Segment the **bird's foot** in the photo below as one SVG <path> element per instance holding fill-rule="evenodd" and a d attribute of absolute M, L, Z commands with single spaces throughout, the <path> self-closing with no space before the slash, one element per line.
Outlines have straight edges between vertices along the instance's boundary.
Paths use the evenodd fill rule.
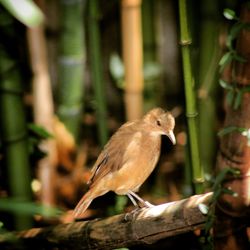
<path fill-rule="evenodd" d="M 154 205 L 147 201 L 142 200 L 144 201 L 140 203 L 143 205 L 140 207 L 144 208 L 142 207 L 150 208 L 154 207 Z"/>
<path fill-rule="evenodd" d="M 125 214 L 124 219 L 126 221 L 131 221 L 135 219 L 135 217 L 139 212 L 141 208 L 140 207 L 136 207 L 136 208 L 132 210 L 132 211 Z"/>

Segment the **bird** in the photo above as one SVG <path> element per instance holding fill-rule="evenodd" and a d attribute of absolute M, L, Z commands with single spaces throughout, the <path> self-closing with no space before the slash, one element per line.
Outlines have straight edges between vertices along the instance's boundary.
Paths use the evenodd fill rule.
<path fill-rule="evenodd" d="M 74 209 L 73 214 L 76 219 L 84 216 L 84 213 L 94 199 L 105 194 L 110 191 L 114 192 L 118 195 L 127 195 L 135 207 L 138 207 L 138 204 L 142 204 L 144 208 L 153 206 L 148 202 L 143 200 L 137 193 L 140 187 L 153 171 L 159 159 L 161 147 L 161 136 L 166 135 L 171 141 L 173 145 L 177 143 L 173 132 L 175 125 L 175 120 L 173 116 L 169 111 L 165 111 L 161 108 L 157 107 L 149 111 L 140 119 L 129 121 L 122 125 L 112 136 L 99 155 L 91 171 L 92 175 L 87 183 L 89 187 L 88 191 L 82 197 Z"/>

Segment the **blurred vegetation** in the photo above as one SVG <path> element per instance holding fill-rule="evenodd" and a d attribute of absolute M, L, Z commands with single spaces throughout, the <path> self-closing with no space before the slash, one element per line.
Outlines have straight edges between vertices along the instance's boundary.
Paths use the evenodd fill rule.
<path fill-rule="evenodd" d="M 71 222 L 73 218 L 59 212 L 72 209 L 86 189 L 86 183 L 90 175 L 90 169 L 107 139 L 126 119 L 126 110 L 124 100 L 125 73 L 122 50 L 121 23 L 121 1 L 114 0 L 106 1 L 102 0 L 60 1 L 52 0 L 20 1 L 21 8 L 11 5 L 11 1 L 2 0 L 0 8 L 0 122 L 1 126 L 0 143 L 0 219 L 7 229 L 16 229 L 62 222 Z M 217 132 L 224 117 L 222 98 L 222 91 L 219 87 L 218 71 L 220 59 L 228 45 L 226 38 L 227 29 L 232 23 L 223 17 L 223 9 L 234 8 L 237 12 L 241 2 L 229 0 L 220 1 L 196 0 L 180 1 L 169 0 L 143 0 L 141 8 L 143 44 L 143 73 L 144 77 L 143 104 L 142 110 L 146 111 L 155 106 L 160 106 L 173 112 L 176 117 L 175 133 L 178 144 L 173 148 L 167 139 L 163 138 L 162 151 L 158 166 L 142 188 L 141 195 L 155 204 L 179 199 L 184 196 L 191 194 L 194 186 L 196 192 L 206 191 L 210 190 L 217 149 Z M 48 65 L 50 72 L 56 110 L 61 123 L 55 123 L 54 133 L 48 134 L 35 125 L 29 126 L 34 122 L 32 105 L 31 72 L 25 31 L 27 27 L 34 27 L 42 22 L 44 26 L 49 60 Z M 42 213 L 40 201 L 41 185 L 37 171 L 37 162 L 45 155 L 40 143 L 51 136 L 56 140 L 58 151 L 53 190 L 56 196 L 56 205 L 59 209 L 53 208 L 46 214 Z M 86 217 L 101 216 L 132 209 L 126 199 L 116 198 L 114 194 L 109 194 L 95 200 L 88 211 Z M 72 147 L 65 130 L 69 131 L 77 143 L 76 147 Z M 232 52 L 222 60 L 227 61 L 235 54 Z M 206 184 L 201 187 L 196 184 L 201 180 Z M 236 32 L 231 33 L 232 41 L 238 31 L 235 27 Z M 221 80 L 220 84 L 227 89 L 226 83 Z M 244 130 L 246 136 L 249 137 L 249 132 Z"/>

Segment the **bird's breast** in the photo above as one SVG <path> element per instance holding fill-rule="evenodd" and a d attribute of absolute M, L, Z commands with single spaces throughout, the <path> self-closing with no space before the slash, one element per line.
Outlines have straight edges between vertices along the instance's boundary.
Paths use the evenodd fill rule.
<path fill-rule="evenodd" d="M 129 190 L 136 191 L 144 182 L 152 172 L 155 167 L 160 155 L 160 146 L 161 140 L 160 136 L 156 136 L 154 135 L 150 136 L 146 136 L 142 134 L 136 134 L 136 140 L 133 140 L 128 146 L 128 152 L 126 153 L 123 166 L 115 173 L 112 179 L 113 181 L 113 186 L 112 190 L 118 194 L 126 194 Z"/>

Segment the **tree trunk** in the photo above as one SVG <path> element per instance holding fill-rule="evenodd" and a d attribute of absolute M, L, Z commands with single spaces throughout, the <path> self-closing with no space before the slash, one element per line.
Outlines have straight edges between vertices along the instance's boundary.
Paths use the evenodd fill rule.
<path fill-rule="evenodd" d="M 221 250 L 250 249 L 247 233 L 246 217 L 250 215 L 249 204 L 250 206 L 250 148 L 246 137 L 236 130 L 236 132 L 228 133 L 221 138 L 220 149 L 217 161 L 217 173 L 226 168 L 231 168 L 239 170 L 240 174 L 235 177 L 228 175 L 223 183 L 223 187 L 230 189 L 238 195 L 234 196 L 229 194 L 223 194 L 217 203 L 216 210 L 215 212 L 217 220 L 214 227 L 215 241 L 215 249 Z M 250 85 L 250 48 L 249 44 L 250 40 L 250 30 L 244 27 L 240 32 L 237 39 L 236 48 L 237 54 L 245 58 L 247 62 L 234 61 L 230 68 L 231 68 L 231 76 L 226 76 L 230 81 L 230 83 L 235 90 L 236 88 L 236 95 L 242 90 L 242 97 L 240 105 L 238 108 L 227 103 L 225 105 L 226 116 L 224 127 L 230 127 L 243 128 L 250 129 L 250 92 L 243 92 L 243 89 Z M 240 22 L 245 23 L 250 23 L 250 11 L 247 6 L 243 6 L 241 11 Z"/>

